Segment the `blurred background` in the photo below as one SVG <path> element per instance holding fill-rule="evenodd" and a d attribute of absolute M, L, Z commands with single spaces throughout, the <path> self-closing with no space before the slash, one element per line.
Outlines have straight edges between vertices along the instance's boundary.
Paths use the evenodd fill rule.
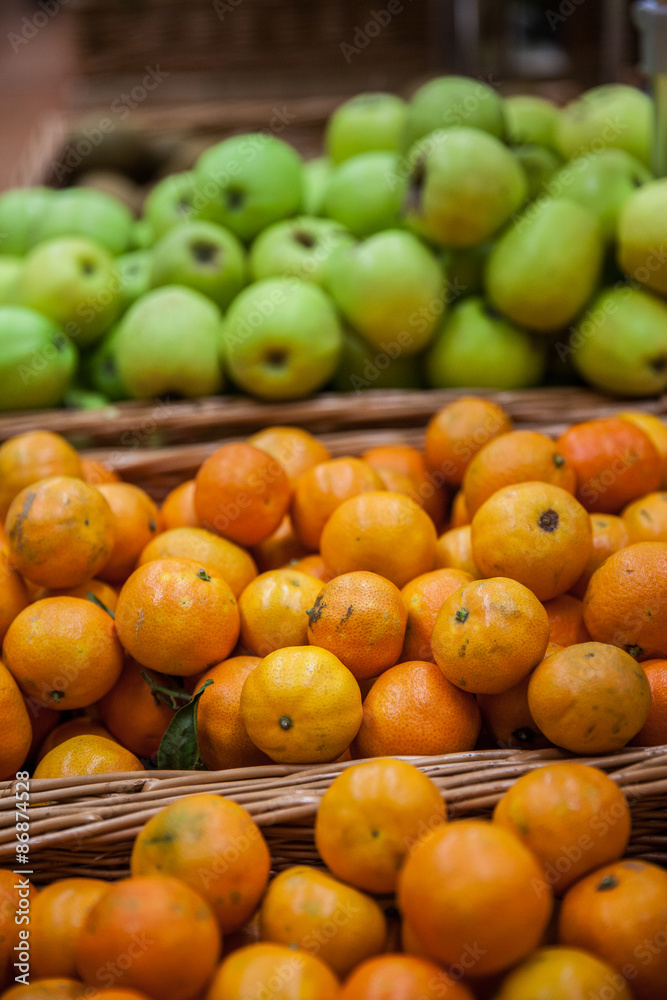
<path fill-rule="evenodd" d="M 627 0 L 378 0 L 375 5 L 365 0 L 1 0 L 0 121 L 3 154 L 0 160 L 0 189 L 45 182 L 61 186 L 80 182 L 81 176 L 104 170 L 119 170 L 141 187 L 172 171 L 187 169 L 206 145 L 236 131 L 275 127 L 274 116 L 280 115 L 281 134 L 307 156 L 320 152 L 322 126 L 332 109 L 346 97 L 363 90 L 392 90 L 407 96 L 423 80 L 437 73 L 466 73 L 484 80 L 503 93 L 535 92 L 564 104 L 583 89 L 608 81 L 637 82 L 637 41 Z M 78 164 L 76 146 L 82 134 L 94 137 L 102 117 L 114 125 Z"/>

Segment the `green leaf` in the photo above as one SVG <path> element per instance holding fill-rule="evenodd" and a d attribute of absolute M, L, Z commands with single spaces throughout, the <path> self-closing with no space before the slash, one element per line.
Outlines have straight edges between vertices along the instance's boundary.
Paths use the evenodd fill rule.
<path fill-rule="evenodd" d="M 156 681 L 145 671 L 141 671 L 141 677 L 149 686 L 156 702 L 160 702 L 164 704 L 175 712 L 180 708 L 179 702 L 185 702 L 189 703 L 191 699 L 191 695 L 182 688 L 168 688 L 160 684 Z"/>
<path fill-rule="evenodd" d="M 96 605 L 101 609 L 107 613 L 111 618 L 115 620 L 115 615 L 113 611 L 108 607 L 90 590 L 87 594 L 87 599 Z"/>
<path fill-rule="evenodd" d="M 176 712 L 163 737 L 158 750 L 157 759 L 157 765 L 159 770 L 194 770 L 201 767 L 197 735 L 197 714 L 198 702 L 206 687 L 213 683 L 213 679 L 208 679 L 192 698 L 190 702 L 182 707 Z"/>

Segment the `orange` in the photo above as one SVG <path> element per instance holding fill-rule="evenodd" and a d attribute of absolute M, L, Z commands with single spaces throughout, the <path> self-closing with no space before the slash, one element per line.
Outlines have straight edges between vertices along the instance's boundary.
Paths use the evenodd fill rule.
<path fill-rule="evenodd" d="M 296 646 L 277 650 L 266 656 L 246 678 L 241 695 L 241 715 L 248 734 L 253 743 L 273 760 L 282 763 L 315 763 L 335 760 L 349 745 L 359 729 L 362 715 L 361 695 L 358 684 L 351 672 L 330 651 L 314 646 Z"/>
<path fill-rule="evenodd" d="M 81 458 L 80 462 L 81 466 L 81 475 L 84 480 L 91 485 L 98 487 L 103 484 L 120 482 L 121 478 L 115 470 L 103 462 L 88 458 Z"/>
<path fill-rule="evenodd" d="M 631 745 L 642 746 L 658 746 L 667 744 L 667 659 L 643 661 L 642 667 L 646 675 L 651 691 L 651 704 L 647 718 L 643 726 L 631 741 Z"/>
<path fill-rule="evenodd" d="M 203 528 L 188 526 L 165 530 L 146 545 L 139 555 L 137 566 L 141 566 L 156 559 L 163 559 L 173 557 L 191 559 L 220 576 L 226 581 L 235 597 L 239 596 L 242 591 L 257 575 L 257 567 L 251 555 L 244 549 L 229 540 L 215 535 Z"/>
<path fill-rule="evenodd" d="M 632 500 L 658 489 L 661 478 L 661 460 L 654 444 L 642 429 L 626 420 L 614 418 L 592 420 L 571 426 L 557 441 L 557 446 L 574 469 L 577 477 L 577 498 L 588 511 L 615 514 Z"/>
<path fill-rule="evenodd" d="M 128 656 L 118 680 L 108 693 L 98 703 L 100 718 L 111 734 L 123 747 L 140 757 L 151 758 L 156 756 L 162 738 L 175 713 L 151 688 L 141 674 L 146 673 L 159 685 L 169 688 L 173 683 L 169 676 L 148 671 Z"/>
<path fill-rule="evenodd" d="M 593 574 L 605 560 L 608 556 L 629 544 L 629 540 L 627 528 L 622 518 L 614 515 L 590 514 L 593 547 L 587 563 L 582 574 L 570 590 L 574 596 L 583 599 L 588 584 Z"/>
<path fill-rule="evenodd" d="M 47 779 L 106 773 L 144 771 L 144 767 L 134 754 L 120 746 L 116 741 L 98 736 L 88 734 L 73 737 L 59 744 L 45 755 L 38 764 L 32 776 L 36 779 Z"/>
<path fill-rule="evenodd" d="M 321 463 L 330 459 L 331 455 L 327 447 L 317 438 L 302 428 L 276 425 L 265 428 L 248 438 L 247 443 L 266 452 L 283 466 L 292 485 L 294 485 L 299 476 Z"/>
<path fill-rule="evenodd" d="M 0 522 L 4 521 L 11 502 L 20 491 L 40 480 L 50 476 L 66 476 L 80 479 L 82 475 L 82 466 L 79 456 L 73 447 L 61 436 L 45 430 L 37 430 L 28 432 L 9 438 L 0 445 Z"/>
<path fill-rule="evenodd" d="M 94 994 L 96 1000 L 124 1000 L 150 1000 L 145 994 L 135 990 L 120 988 L 103 988 Z M 86 996 L 90 999 L 90 987 L 88 987 Z"/>
<path fill-rule="evenodd" d="M 647 541 L 656 541 L 667 542 L 667 492 L 654 492 L 647 495 L 630 503 L 622 512 L 622 517 L 627 528 L 630 544 Z"/>
<path fill-rule="evenodd" d="M 507 576 L 525 585 L 542 601 L 547 601 L 567 591 L 579 578 L 588 560 L 592 547 L 590 520 L 581 504 L 568 492 L 556 486 L 538 482 L 526 482 L 501 488 L 479 508 L 472 520 L 472 553 L 474 561 L 483 576 Z"/>
<path fill-rule="evenodd" d="M 431 957 L 443 965 L 462 964 L 464 955 L 469 960 L 466 966 L 475 977 L 496 972 L 510 967 L 525 957 L 540 943 L 552 912 L 552 892 L 543 879 L 541 867 L 535 857 L 515 836 L 495 825 L 477 820 L 466 820 L 441 826 L 428 834 L 414 847 L 399 877 L 398 905 L 402 913 Z"/>
<path fill-rule="evenodd" d="M 32 742 L 32 727 L 28 712 L 17 683 L 5 665 L 0 660 L 0 717 L 4 720 L 0 730 L 0 780 L 8 780 L 13 777 L 26 759 Z"/>
<path fill-rule="evenodd" d="M 116 540 L 108 560 L 100 572 L 100 578 L 112 583 L 121 583 L 128 577 L 135 567 L 140 553 L 159 532 L 161 527 L 161 517 L 157 506 L 146 492 L 133 484 L 120 482 L 100 485 L 99 491 L 107 500 L 116 520 Z"/>
<path fill-rule="evenodd" d="M 403 495 L 389 492 L 368 492 L 345 500 L 331 515 L 322 532 L 321 555 L 335 575 L 361 570 L 373 572 L 385 577 L 400 588 L 417 576 L 434 569 L 437 537 L 434 523 L 425 512 L 409 498 Z"/>
<path fill-rule="evenodd" d="M 335 577 L 330 571 L 319 554 L 311 554 L 290 563 L 291 568 L 304 572 L 319 579 L 325 584 Z"/>
<path fill-rule="evenodd" d="M 474 1000 L 466 986 L 454 980 L 441 968 L 430 961 L 409 955 L 388 954 L 369 959 L 358 966 L 345 982 L 339 1000 L 443 1000 Z"/>
<path fill-rule="evenodd" d="M 222 576 L 208 571 L 192 560 L 181 558 L 156 559 L 139 567 L 125 583 L 119 596 L 116 613 L 116 626 L 120 640 L 127 652 L 142 665 L 169 675 L 190 676 L 225 658 L 233 649 L 239 634 L 239 612 L 233 593 Z"/>
<path fill-rule="evenodd" d="M 654 445 L 661 459 L 661 474 L 660 489 L 667 489 L 667 424 L 659 417 L 653 414 L 639 411 L 627 411 L 617 415 L 621 419 L 629 421 L 644 431 Z"/>
<path fill-rule="evenodd" d="M 260 924 L 262 940 L 312 951 L 340 977 L 344 977 L 360 962 L 382 951 L 387 933 L 386 922 L 382 910 L 373 899 L 324 872 L 305 866 L 296 865 L 278 874 L 270 884 L 260 909 Z"/>
<path fill-rule="evenodd" d="M 463 396 L 444 407 L 432 417 L 426 429 L 425 444 L 425 458 L 428 469 L 432 472 L 439 472 L 447 483 L 460 486 L 465 471 L 473 456 L 489 441 L 512 430 L 512 419 L 501 407 L 490 401 L 479 397 L 469 397 Z"/>
<path fill-rule="evenodd" d="M 472 533 L 471 524 L 451 529 L 443 533 L 438 539 L 436 545 L 436 568 L 445 568 L 461 570 L 467 573 L 474 579 L 479 579 L 481 575 L 473 560 L 472 553 Z"/>
<path fill-rule="evenodd" d="M 16 616 L 31 602 L 24 582 L 20 575 L 9 563 L 6 553 L 0 549 L 0 645 L 3 640 L 9 626 Z"/>
<path fill-rule="evenodd" d="M 462 487 L 468 512 L 472 516 L 489 497 L 499 489 L 507 486 L 525 482 L 545 482 L 574 493 L 576 482 L 574 471 L 549 437 L 536 431 L 518 430 L 498 437 L 486 444 L 471 461 L 466 470 Z"/>
<path fill-rule="evenodd" d="M 408 661 L 389 668 L 374 682 L 363 703 L 362 723 L 353 745 L 357 755 L 364 757 L 391 755 L 438 755 L 468 751 L 474 747 L 480 732 L 480 712 L 474 697 L 451 684 L 433 662 Z"/>
<path fill-rule="evenodd" d="M 116 537 L 115 519 L 107 501 L 98 490 L 79 479 L 64 477 L 51 477 L 26 488 L 13 499 L 7 515 L 5 529 L 10 563 L 24 576 L 34 583 L 45 587 L 62 588 L 74 587 L 97 575 L 109 559 Z"/>
<path fill-rule="evenodd" d="M 529 674 L 511 688 L 499 694 L 478 694 L 477 701 L 486 730 L 498 746 L 507 749 L 539 749 L 549 746 L 549 742 L 540 731 L 531 714 L 528 703 L 528 689 L 531 675 Z"/>
<path fill-rule="evenodd" d="M 633 995 L 624 981 L 609 964 L 578 948 L 557 947 L 539 948 L 515 969 L 511 971 L 503 981 L 500 991 L 495 994 L 495 1000 L 524 1000 L 528 997 L 546 1000 L 599 1000 L 607 996 L 612 1000 L 633 1000 Z"/>
<path fill-rule="evenodd" d="M 531 676 L 528 693 L 530 711 L 538 727 L 551 742 L 573 753 L 583 755 L 605 754 L 621 748 L 640 730 L 647 718 L 651 701 L 650 687 L 642 667 L 623 649 L 597 642 L 587 642 L 562 649 L 544 659 Z"/>
<path fill-rule="evenodd" d="M 339 986 L 337 978 L 325 963 L 314 954 L 269 943 L 254 943 L 238 949 L 226 957 L 216 972 L 205 995 L 205 1000 L 242 1000 L 260 998 L 264 1000 L 339 1000 Z"/>
<path fill-rule="evenodd" d="M 28 985 L 19 984 L 7 990 L 2 996 L 2 1000 L 78 1000 L 87 996 L 88 988 L 79 981 L 66 978 L 49 978 L 31 981 Z"/>
<path fill-rule="evenodd" d="M 211 770 L 260 765 L 270 762 L 267 756 L 259 750 L 249 738 L 242 719 L 240 705 L 242 688 L 246 678 L 261 660 L 257 656 L 237 656 L 224 661 L 204 673 L 199 680 L 200 687 L 210 679 L 215 682 L 202 693 L 197 709 L 198 740 L 202 761 Z"/>
<path fill-rule="evenodd" d="M 448 597 L 474 578 L 463 570 L 450 568 L 435 570 L 417 577 L 402 588 L 401 593 L 407 612 L 407 622 L 402 652 L 400 657 L 402 661 L 415 660 L 432 660 L 431 638 L 438 611 Z"/>
<path fill-rule="evenodd" d="M 294 532 L 290 516 L 286 514 L 274 532 L 267 538 L 256 545 L 252 546 L 251 553 L 260 571 L 264 572 L 283 567 L 292 561 L 307 555 L 308 551 L 297 538 Z"/>
<path fill-rule="evenodd" d="M 244 590 L 239 598 L 240 630 L 240 642 L 252 654 L 264 656 L 273 651 L 288 646 L 306 645 L 308 641 L 308 612 L 313 606 L 322 588 L 320 580 L 290 568 L 283 568 L 264 573 L 255 578 Z"/>
<path fill-rule="evenodd" d="M 5 637 L 3 651 L 5 663 L 24 693 L 46 707 L 62 710 L 87 707 L 103 696 L 119 678 L 122 667 L 123 654 L 112 619 L 108 614 L 90 601 L 72 597 L 56 597 L 39 600 L 22 611 L 14 620 Z"/>
<path fill-rule="evenodd" d="M 493 821 L 517 836 L 543 865 L 545 880 L 559 896 L 583 875 L 622 856 L 629 842 L 631 821 L 629 807 L 619 786 L 600 769 L 577 763 L 561 763 L 535 769 L 520 777 L 503 796 L 494 809 Z"/>
<path fill-rule="evenodd" d="M 391 581 L 372 572 L 358 571 L 337 576 L 320 590 L 308 613 L 307 637 L 311 644 L 325 648 L 338 657 L 358 680 L 376 676 L 397 662 L 400 656 L 406 628 L 407 612 L 399 590 Z"/>
<path fill-rule="evenodd" d="M 181 798 L 162 809 L 146 823 L 134 843 L 131 858 L 132 876 L 168 875 L 175 877 L 190 887 L 207 901 L 219 924 L 223 934 L 239 929 L 252 916 L 266 888 L 270 869 L 269 851 L 260 830 L 246 811 L 236 803 L 217 795 L 202 793 Z"/>
<path fill-rule="evenodd" d="M 99 985 L 101 969 L 114 986 L 136 989 L 157 1000 L 194 1000 L 210 981 L 219 958 L 221 945 L 220 934 L 214 915 L 205 900 L 183 882 L 167 876 L 149 876 L 122 880 L 112 885 L 90 912 L 79 938 L 77 950 L 77 968 L 85 983 Z"/>
<path fill-rule="evenodd" d="M 467 505 L 465 495 L 461 488 L 455 495 L 452 503 L 450 523 L 450 528 L 455 528 L 463 526 L 470 523 L 471 517 Z"/>
<path fill-rule="evenodd" d="M 291 519 L 297 538 L 310 551 L 320 550 L 320 543 L 323 529 L 331 515 L 345 500 L 366 492 L 383 490 L 383 482 L 377 471 L 361 459 L 350 457 L 342 457 L 320 463 L 302 475 L 295 485 L 291 508 Z"/>
<path fill-rule="evenodd" d="M 636 1000 L 663 1000 L 667 973 L 667 872 L 659 866 L 637 859 L 624 859 L 598 869 L 574 885 L 565 896 L 559 918 L 559 939 L 563 945 L 581 948 L 605 961 L 630 981 L 629 991 Z"/>
<path fill-rule="evenodd" d="M 162 502 L 161 511 L 163 525 L 165 530 L 181 527 L 195 527 L 199 524 L 194 505 L 195 480 L 191 479 L 184 482 L 170 491 Z"/>
<path fill-rule="evenodd" d="M 85 716 L 80 716 L 61 722 L 49 733 L 40 745 L 37 759 L 38 763 L 52 750 L 66 741 L 79 736 L 97 736 L 115 742 L 114 737 L 100 722 Z M 58 714 L 58 718 L 62 720 L 62 715 Z"/>
<path fill-rule="evenodd" d="M 432 637 L 432 648 L 435 661 L 450 682 L 472 693 L 496 694 L 508 690 L 524 677 L 542 660 L 549 641 L 549 621 L 545 609 L 529 589 L 516 581 L 503 577 L 469 582 L 445 600 L 437 614 Z"/>
<path fill-rule="evenodd" d="M 406 445 L 384 445 L 372 448 L 362 454 L 362 459 L 366 461 L 382 475 L 390 471 L 406 476 L 413 482 L 417 494 L 413 498 L 429 514 L 438 526 L 444 518 L 447 497 L 442 478 L 430 474 L 423 454 L 413 447 Z"/>
<path fill-rule="evenodd" d="M 101 879 L 78 878 L 65 878 L 45 887 L 32 903 L 30 918 L 30 941 L 31 975 L 38 978 L 54 977 L 75 978 L 77 974 L 75 959 L 77 939 L 89 912 L 107 890 L 109 884 Z"/>
<path fill-rule="evenodd" d="M 31 906 L 38 892 L 25 876 L 17 875 L 8 870 L 0 869 L 0 990 L 5 990 L 18 972 L 14 967 L 14 962 L 20 961 L 14 948 L 25 940 L 30 940 L 25 936 L 30 927 L 25 918 L 26 913 L 29 919 Z M 14 919 L 19 912 L 20 925 Z M 17 833 L 28 832 L 17 828 Z"/>
<path fill-rule="evenodd" d="M 76 587 L 60 589 L 54 588 L 45 588 L 40 593 L 39 598 L 65 596 L 76 597 L 84 599 L 90 599 L 88 594 L 92 593 L 104 606 L 114 613 L 117 604 L 118 593 L 110 584 L 98 579 L 93 579 L 84 582 Z"/>
<path fill-rule="evenodd" d="M 241 545 L 254 545 L 266 538 L 277 528 L 289 506 L 291 491 L 289 479 L 281 463 L 260 449 L 244 443 L 232 443 L 223 445 L 204 461 L 196 475 L 194 501 L 196 515 L 202 526 Z"/>
<path fill-rule="evenodd" d="M 583 602 L 569 594 L 562 594 L 557 597 L 545 602 L 544 607 L 548 615 L 550 626 L 550 641 L 564 647 L 575 644 L 590 641 L 590 636 L 583 621 Z"/>
<path fill-rule="evenodd" d="M 315 823 L 315 841 L 318 852 L 332 873 L 345 882 L 372 893 L 394 893 L 397 884 L 398 874 L 405 861 L 410 847 L 425 832 L 445 822 L 446 807 L 438 788 L 426 775 L 405 761 L 381 758 L 359 764 L 345 770 L 333 781 L 321 800 Z"/>
<path fill-rule="evenodd" d="M 639 659 L 667 657 L 667 604 L 664 598 L 664 582 L 667 576 L 667 543 L 644 542 L 629 546 L 610 556 L 592 576 L 584 598 L 584 620 L 590 634 L 594 640 L 620 646 Z"/>

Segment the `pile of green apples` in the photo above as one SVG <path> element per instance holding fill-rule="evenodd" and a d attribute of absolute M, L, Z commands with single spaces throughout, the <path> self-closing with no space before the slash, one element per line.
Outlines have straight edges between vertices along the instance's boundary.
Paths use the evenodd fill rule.
<path fill-rule="evenodd" d="M 0 198 L 0 410 L 59 405 L 99 406 L 115 400 L 205 396 L 228 390 L 276 401 L 304 397 L 326 387 L 348 392 L 371 388 L 431 386 L 514 389 L 580 377 L 605 392 L 642 396 L 667 390 L 667 230 L 667 180 L 654 179 L 650 169 L 653 126 L 652 101 L 638 89 L 618 84 L 592 89 L 562 109 L 536 96 L 502 97 L 478 80 L 445 75 L 423 85 L 408 102 L 388 93 L 361 94 L 338 106 L 326 125 L 324 156 L 307 162 L 272 130 L 232 136 L 204 151 L 191 171 L 169 175 L 151 188 L 138 220 L 121 200 L 89 187 L 15 189 Z"/>

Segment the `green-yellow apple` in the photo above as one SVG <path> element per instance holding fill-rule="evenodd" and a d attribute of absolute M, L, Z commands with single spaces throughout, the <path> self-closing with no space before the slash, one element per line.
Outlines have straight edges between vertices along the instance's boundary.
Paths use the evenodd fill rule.
<path fill-rule="evenodd" d="M 82 354 L 81 358 L 80 373 L 85 385 L 105 395 L 109 401 L 118 401 L 128 399 L 130 394 L 123 382 L 119 372 L 116 354 L 119 330 L 118 323 L 96 344 L 90 349 Z"/>
<path fill-rule="evenodd" d="M 294 216 L 301 208 L 303 196 L 303 168 L 301 159 L 294 148 L 274 136 L 261 133 L 249 133 L 228 138 L 204 152 L 196 163 L 196 189 L 193 204 L 197 217 L 217 223 L 231 230 L 244 242 L 249 242 L 262 230 L 274 222 Z"/>
<path fill-rule="evenodd" d="M 552 178 L 563 165 L 563 161 L 559 154 L 544 146 L 532 145 L 521 145 L 511 147 L 525 174 L 528 188 L 528 199 L 532 200 L 550 191 L 549 186 Z"/>
<path fill-rule="evenodd" d="M 603 242 L 599 224 L 593 215 L 577 203 L 564 198 L 545 198 L 533 203 L 503 234 L 493 248 L 486 266 L 486 290 L 491 303 L 507 317 L 520 325 L 539 331 L 557 330 L 574 319 L 595 291 L 599 280 L 603 256 Z"/>
<path fill-rule="evenodd" d="M 471 296 L 455 305 L 438 331 L 426 358 L 425 369 L 429 384 L 435 388 L 458 388 L 462 387 L 493 388 L 500 390 L 512 390 L 540 384 L 544 374 L 546 359 L 546 347 L 524 330 L 517 328 L 477 296 Z"/>
<path fill-rule="evenodd" d="M 244 249 L 237 237 L 229 230 L 210 222 L 191 221 L 179 224 L 170 229 L 153 247 L 150 258 L 150 279 L 152 287 L 177 284 L 193 288 L 212 299 L 223 311 L 246 283 L 246 257 Z"/>
<path fill-rule="evenodd" d="M 653 101 L 637 88 L 621 84 L 609 84 L 589 90 L 561 110 L 556 127 L 556 141 L 558 149 L 566 159 L 571 159 L 588 152 L 605 148 L 617 148 L 625 150 L 646 166 L 650 167 L 653 132 Z"/>
<path fill-rule="evenodd" d="M 23 266 L 23 258 L 18 256 L 8 255 L 0 255 L 0 304 L 5 304 L 11 302 L 12 290 L 16 283 Z"/>
<path fill-rule="evenodd" d="M 478 80 L 455 75 L 438 77 L 421 86 L 413 95 L 408 106 L 405 140 L 405 148 L 409 148 L 414 142 L 437 129 L 445 129 L 463 127 L 482 130 L 500 139 L 505 137 L 506 125 L 502 100 L 492 88 Z"/>
<path fill-rule="evenodd" d="M 32 309 L 20 306 L 2 305 L 0 312 L 0 410 L 36 409 L 55 406 L 61 402 L 76 369 L 77 363 L 77 349 L 61 329 L 49 319 Z"/>
<path fill-rule="evenodd" d="M 283 275 L 307 279 L 322 285 L 326 263 L 333 251 L 340 246 L 354 245 L 355 240 L 348 231 L 336 222 L 315 217 L 302 216 L 276 223 L 262 232 L 252 244 L 249 260 L 250 270 L 254 280 Z"/>
<path fill-rule="evenodd" d="M 413 234 L 399 230 L 387 230 L 351 247 L 341 248 L 333 253 L 326 268 L 326 285 L 340 311 L 354 329 L 372 345 L 388 352 L 400 347 L 400 354 L 407 355 L 419 352 L 428 343 L 444 309 L 444 277 L 442 267 L 432 252 Z"/>
<path fill-rule="evenodd" d="M 90 188 L 72 187 L 55 193 L 48 203 L 36 232 L 36 239 L 42 241 L 67 236 L 80 236 L 93 240 L 115 255 L 126 252 L 132 243 L 134 222 L 131 212 L 123 202 L 107 193 Z"/>
<path fill-rule="evenodd" d="M 35 234 L 55 193 L 52 189 L 41 187 L 11 189 L 0 196 L 0 254 L 23 255 L 36 243 Z"/>
<path fill-rule="evenodd" d="M 54 239 L 38 244 L 27 256 L 12 293 L 12 301 L 33 308 L 55 321 L 81 349 L 97 340 L 113 324 L 121 305 L 122 285 L 112 257 L 104 248 L 86 238 L 73 236 Z"/>
<path fill-rule="evenodd" d="M 627 199 L 619 215 L 617 230 L 618 247 L 617 251 L 618 261 L 623 271 L 637 282 L 663 294 L 667 294 L 667 179 L 659 179 L 646 184 Z"/>
<path fill-rule="evenodd" d="M 119 312 L 125 312 L 130 305 L 150 289 L 151 261 L 151 253 L 147 250 L 136 250 L 115 258 L 115 263 L 121 286 L 121 299 Z"/>
<path fill-rule="evenodd" d="M 385 229 L 397 227 L 400 223 L 399 217 L 407 186 L 406 172 L 402 170 L 398 153 L 375 151 L 357 155 L 346 160 L 332 170 L 323 199 L 322 214 L 342 224 L 355 236 L 363 238 Z"/>
<path fill-rule="evenodd" d="M 527 183 L 523 169 L 507 147 L 494 136 L 473 128 L 462 127 L 436 131 L 419 142 L 410 152 L 411 169 L 404 207 L 408 224 L 421 235 L 440 246 L 449 247 L 466 247 L 485 242 L 515 213 L 527 197 Z"/>
<path fill-rule="evenodd" d="M 537 145 L 556 150 L 555 131 L 560 112 L 557 106 L 545 99 L 537 96 L 519 94 L 505 98 L 504 107 L 507 130 L 507 141 L 512 145 Z"/>
<path fill-rule="evenodd" d="M 634 396 L 657 396 L 667 391 L 667 303 L 650 294 L 627 286 L 604 290 L 592 303 L 571 335 L 569 347 L 575 368 L 591 384 L 604 392 Z"/>
<path fill-rule="evenodd" d="M 230 306 L 223 325 L 220 351 L 230 376 L 239 387 L 261 399 L 276 400 L 301 398 L 317 390 L 329 380 L 336 368 L 342 344 L 341 326 L 333 303 L 327 294 L 313 282 L 291 277 L 274 277 L 259 281 L 243 290 Z"/>
<path fill-rule="evenodd" d="M 151 190 L 146 198 L 143 208 L 143 221 L 148 223 L 155 238 L 159 238 L 176 224 L 191 220 L 194 216 L 193 203 L 196 191 L 196 178 L 193 170 L 169 175 L 158 182 Z"/>
<path fill-rule="evenodd" d="M 222 385 L 222 374 L 218 359 L 218 341 L 222 319 L 219 309 L 212 301 L 194 289 L 173 285 L 151 290 L 134 303 L 120 321 L 114 345 L 119 378 L 132 398 L 146 399 L 171 394 L 192 398 L 210 395 L 219 391 Z"/>
<path fill-rule="evenodd" d="M 303 212 L 309 216 L 316 216 L 320 214 L 321 207 L 329 176 L 332 168 L 332 164 L 328 157 L 320 156 L 305 162 L 303 166 Z"/>
<path fill-rule="evenodd" d="M 562 196 L 578 202 L 595 215 L 600 224 L 603 235 L 608 242 L 613 242 L 616 237 L 618 218 L 623 206 L 637 191 L 651 180 L 651 174 L 640 162 L 623 150 L 610 148 L 585 155 L 566 164 L 552 177 L 549 186 L 549 193 L 557 197 Z"/>
<path fill-rule="evenodd" d="M 340 105 L 329 118 L 325 133 L 325 150 L 335 165 L 361 153 L 378 150 L 397 151 L 402 147 L 406 120 L 407 106 L 401 98 L 389 93 L 370 92 L 356 95 Z"/>
<path fill-rule="evenodd" d="M 333 388 L 341 392 L 356 392 L 368 389 L 378 389 L 401 388 L 412 389 L 420 387 L 420 358 L 415 355 L 403 355 L 400 349 L 390 352 L 373 346 L 347 327 L 343 334 L 343 346 L 338 365 L 331 383 Z"/>

